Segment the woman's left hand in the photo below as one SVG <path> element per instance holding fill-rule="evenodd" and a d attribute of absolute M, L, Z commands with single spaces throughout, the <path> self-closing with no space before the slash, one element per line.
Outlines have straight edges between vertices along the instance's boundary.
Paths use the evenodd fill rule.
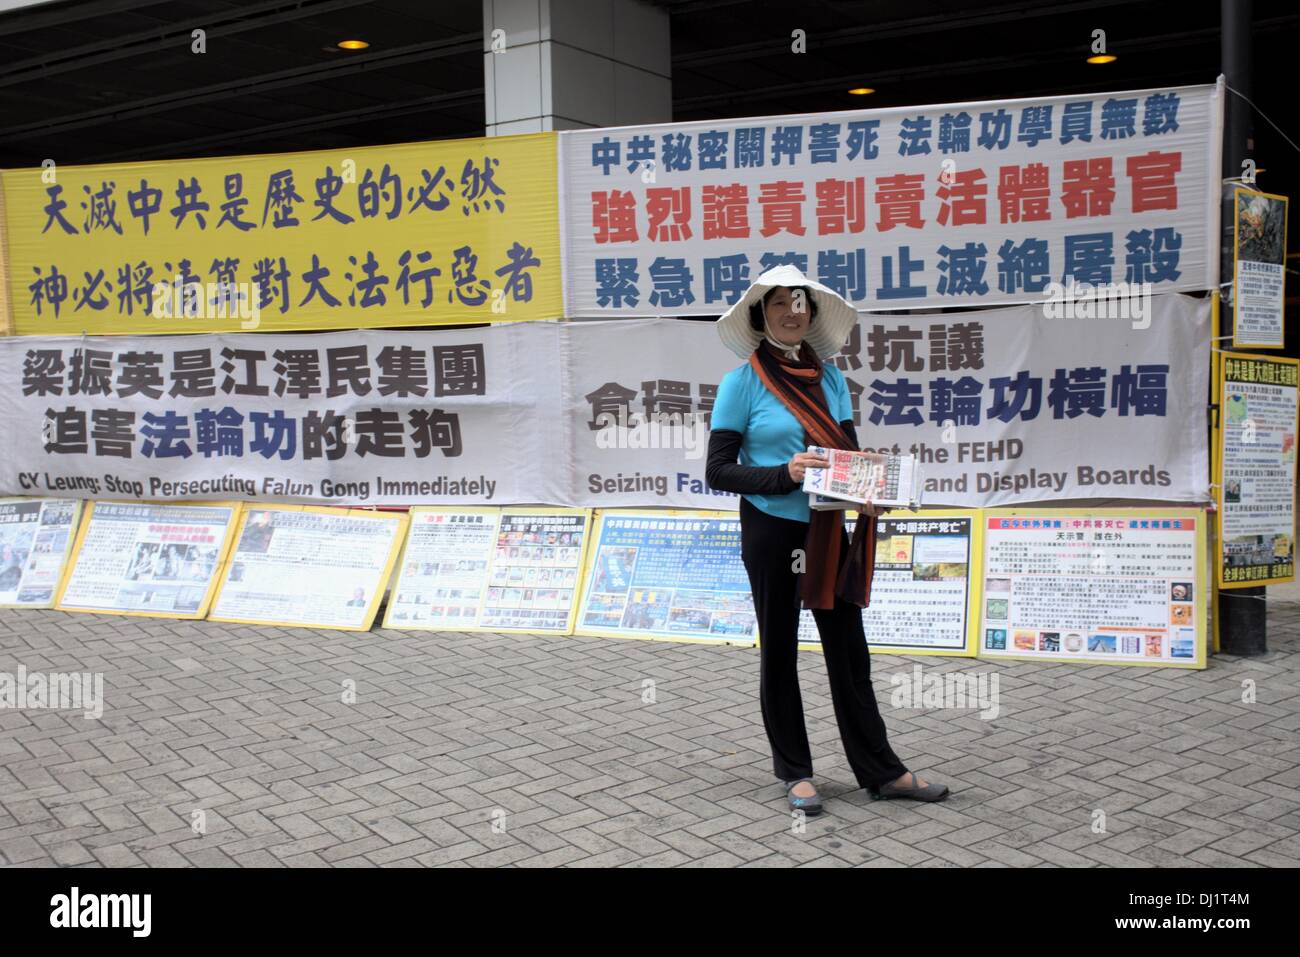
<path fill-rule="evenodd" d="M 888 510 L 887 507 L 868 504 L 862 504 L 858 511 L 860 515 L 868 517 L 878 517 Z"/>

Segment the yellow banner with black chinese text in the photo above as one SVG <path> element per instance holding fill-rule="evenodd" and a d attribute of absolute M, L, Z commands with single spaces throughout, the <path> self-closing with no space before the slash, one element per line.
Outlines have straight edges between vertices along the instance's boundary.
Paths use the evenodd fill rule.
<path fill-rule="evenodd" d="M 19 335 L 135 334 L 197 332 L 313 330 L 495 322 L 559 317 L 562 311 L 554 133 L 540 133 L 339 150 L 77 167 L 58 166 L 0 171 L 7 283 L 0 283 L 0 325 Z"/>

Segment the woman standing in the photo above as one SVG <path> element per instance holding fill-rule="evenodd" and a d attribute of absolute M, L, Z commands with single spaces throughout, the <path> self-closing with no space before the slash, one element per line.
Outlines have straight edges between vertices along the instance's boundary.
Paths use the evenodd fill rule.
<path fill-rule="evenodd" d="M 840 511 L 810 511 L 808 495 L 801 490 L 805 469 L 827 465 L 825 458 L 804 451 L 809 446 L 858 450 L 845 378 L 829 359 L 842 348 L 858 319 L 855 308 L 832 290 L 807 279 L 798 268 L 785 264 L 764 272 L 717 323 L 723 343 L 747 361 L 723 377 L 713 407 L 706 476 L 710 487 L 741 494 L 742 557 L 749 576 L 760 633 L 760 704 L 777 777 L 786 783 L 789 806 L 813 816 L 823 809 L 812 780 L 813 771 L 796 666 L 800 598 L 812 609 L 823 647 L 837 722 L 849 762 L 859 784 L 874 797 L 939 801 L 950 793 L 944 785 L 928 783 L 906 769 L 889 746 L 871 680 L 869 655 L 860 610 L 868 604 L 874 563 L 875 519 L 882 509 L 863 510 L 850 543 Z"/>

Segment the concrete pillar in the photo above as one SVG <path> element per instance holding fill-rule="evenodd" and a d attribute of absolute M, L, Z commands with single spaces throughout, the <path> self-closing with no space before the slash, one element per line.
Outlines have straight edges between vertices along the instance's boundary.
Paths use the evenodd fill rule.
<path fill-rule="evenodd" d="M 487 136 L 545 131 L 672 121 L 670 38 L 668 10 L 637 0 L 483 0 L 484 26 L 484 65 Z"/>

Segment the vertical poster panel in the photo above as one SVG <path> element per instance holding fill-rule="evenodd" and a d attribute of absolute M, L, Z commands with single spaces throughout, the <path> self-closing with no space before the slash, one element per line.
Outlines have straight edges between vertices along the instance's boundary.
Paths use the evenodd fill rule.
<path fill-rule="evenodd" d="M 1285 270 L 1287 225 L 1289 204 L 1288 197 L 1237 188 L 1234 192 L 1233 347 L 1284 348 Z"/>
<path fill-rule="evenodd" d="M 572 631 L 585 552 L 590 535 L 592 511 L 584 509 L 518 507 L 502 509 L 489 571 L 487 588 L 479 608 L 477 626 L 469 630 L 504 632 L 568 634 Z"/>
<path fill-rule="evenodd" d="M 1206 513 L 1195 509 L 1117 509 L 989 510 L 985 514 L 980 656 L 1111 664 L 1204 668 L 1206 661 L 1204 596 Z"/>
<path fill-rule="evenodd" d="M 382 627 L 406 630 L 467 629 L 479 625 L 479 612 L 488 588 L 489 568 L 496 548 L 500 511 L 495 508 L 466 508 L 460 509 L 414 508 L 409 511 L 410 522 Z"/>
<path fill-rule="evenodd" d="M 710 511 L 644 511 L 619 509 L 600 512 L 595 542 L 588 561 L 575 634 L 641 638 L 753 646 L 757 637 L 757 625 L 748 577 L 741 558 L 740 522 L 734 514 Z"/>
<path fill-rule="evenodd" d="M 100 335 L 341 329 L 532 320 L 559 316 L 562 308 L 554 132 L 305 152 L 1 171 L 14 327 L 18 335 Z"/>
<path fill-rule="evenodd" d="M 971 657 L 977 653 L 979 620 L 978 591 L 982 553 L 982 528 L 980 511 L 952 509 L 918 511 L 893 509 L 877 518 L 876 560 L 869 605 L 862 610 L 863 626 L 871 651 Z M 801 648 L 818 649 L 822 645 L 813 612 L 801 610 L 798 637 Z M 846 518 L 846 527 L 852 536 L 859 518 Z"/>
<path fill-rule="evenodd" d="M 408 520 L 406 514 L 296 506 L 248 507 L 240 523 L 236 542 L 220 578 L 220 587 L 210 618 L 219 621 L 365 631 L 371 626 L 400 548 Z"/>
<path fill-rule="evenodd" d="M 150 503 L 94 502 L 78 533 L 73 558 L 59 590 L 56 607 L 65 611 L 195 619 L 205 617 L 241 506 L 235 502 L 185 505 Z"/>
<path fill-rule="evenodd" d="M 1219 588 L 1238 588 L 1295 581 L 1296 495 L 1297 384 L 1300 361 L 1284 357 L 1220 353 L 1219 379 L 1222 390 L 1218 461 L 1220 470 L 1216 533 L 1220 554 L 1216 559 Z"/>
<path fill-rule="evenodd" d="M 66 499 L 0 499 L 0 607 L 49 608 L 53 606 L 55 595 L 74 542 L 82 505 L 81 501 Z"/>

